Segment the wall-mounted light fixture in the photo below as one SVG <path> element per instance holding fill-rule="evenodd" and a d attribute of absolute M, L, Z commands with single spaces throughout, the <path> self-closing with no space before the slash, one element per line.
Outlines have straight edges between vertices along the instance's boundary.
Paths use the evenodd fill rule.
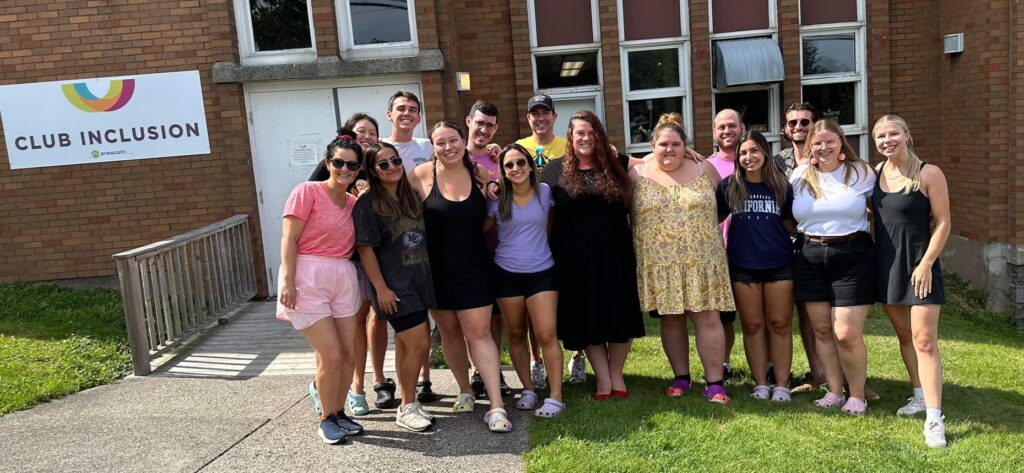
<path fill-rule="evenodd" d="M 466 72 L 456 72 L 457 86 L 457 91 L 471 91 L 471 84 L 470 73 Z"/>
<path fill-rule="evenodd" d="M 962 32 L 943 36 L 943 49 L 945 54 L 956 54 L 964 52 L 964 36 Z"/>

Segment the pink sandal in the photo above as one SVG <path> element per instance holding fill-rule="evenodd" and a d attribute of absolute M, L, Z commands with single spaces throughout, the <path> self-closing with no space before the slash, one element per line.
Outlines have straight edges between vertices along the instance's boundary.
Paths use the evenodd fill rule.
<path fill-rule="evenodd" d="M 845 413 L 857 416 L 861 416 L 865 414 L 867 409 L 867 402 L 866 400 L 853 397 L 849 397 L 847 401 L 841 410 Z"/>
<path fill-rule="evenodd" d="M 820 408 L 829 409 L 838 408 L 844 404 L 847 400 L 842 396 L 829 392 L 824 395 L 826 396 L 814 401 L 815 405 Z"/>

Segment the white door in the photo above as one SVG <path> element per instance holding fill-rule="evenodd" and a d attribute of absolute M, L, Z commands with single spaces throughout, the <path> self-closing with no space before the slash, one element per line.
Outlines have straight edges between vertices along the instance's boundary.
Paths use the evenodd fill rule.
<path fill-rule="evenodd" d="M 334 139 L 337 126 L 333 89 L 319 89 L 251 93 L 249 96 L 249 105 L 252 116 L 253 159 L 259 194 L 261 231 L 268 279 L 268 288 L 271 294 L 276 294 L 276 279 L 280 262 L 280 245 L 282 229 L 282 214 L 285 202 L 292 189 L 299 183 L 306 180 L 323 154 L 327 144 Z"/>
<path fill-rule="evenodd" d="M 570 118 L 578 111 L 583 110 L 588 110 L 593 112 L 605 123 L 603 116 L 603 108 L 598 96 L 594 95 L 587 95 L 583 96 L 570 96 L 564 97 L 554 96 L 552 97 L 557 113 L 557 118 L 553 130 L 556 136 L 566 137 Z"/>
<path fill-rule="evenodd" d="M 398 90 L 412 91 L 423 101 L 420 85 L 415 83 L 375 86 L 364 86 L 342 87 L 336 89 L 339 126 L 355 113 L 363 112 L 368 114 L 378 121 L 379 128 L 378 132 L 381 138 L 389 136 L 392 130 L 391 124 L 386 118 L 387 102 L 392 95 Z M 429 125 L 427 119 L 424 115 L 422 120 L 413 135 L 419 137 L 426 137 L 426 130 Z"/>
<path fill-rule="evenodd" d="M 385 137 L 391 133 L 391 124 L 386 120 L 387 101 L 396 90 L 409 90 L 422 97 L 420 84 L 389 78 L 395 85 L 365 85 L 337 87 L 333 84 L 305 83 L 292 90 L 267 90 L 256 87 L 247 94 L 249 109 L 252 115 L 250 125 L 254 166 L 260 210 L 261 232 L 270 294 L 276 294 L 277 276 L 280 264 L 280 245 L 284 204 L 292 189 L 300 182 L 307 180 L 329 143 L 336 137 L 336 129 L 351 115 L 358 112 L 368 113 L 378 121 L 380 136 Z M 424 137 L 427 125 L 425 118 L 414 135 Z"/>

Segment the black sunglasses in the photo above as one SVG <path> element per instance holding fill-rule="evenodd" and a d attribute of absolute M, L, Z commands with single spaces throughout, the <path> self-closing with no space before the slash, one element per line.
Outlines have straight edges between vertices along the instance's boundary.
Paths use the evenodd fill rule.
<path fill-rule="evenodd" d="M 808 119 L 804 118 L 799 120 L 793 119 L 795 120 L 790 120 L 787 122 L 787 126 L 791 128 L 797 126 L 798 123 L 800 126 L 807 127 L 812 122 Z"/>
<path fill-rule="evenodd" d="M 389 159 L 384 160 L 377 162 L 376 167 L 381 171 L 386 171 L 392 166 L 396 167 L 401 166 L 403 161 L 400 157 L 396 156 Z"/>
<path fill-rule="evenodd" d="M 508 170 L 512 170 L 516 168 L 516 167 L 521 168 L 527 168 L 528 164 L 527 160 L 523 158 L 520 158 L 514 161 L 508 161 L 503 164 L 504 168 Z"/>
<path fill-rule="evenodd" d="M 342 159 L 338 158 L 334 158 L 329 161 L 335 168 L 340 169 L 346 167 L 351 171 L 355 171 L 361 168 L 361 164 L 357 161 L 346 161 Z"/>

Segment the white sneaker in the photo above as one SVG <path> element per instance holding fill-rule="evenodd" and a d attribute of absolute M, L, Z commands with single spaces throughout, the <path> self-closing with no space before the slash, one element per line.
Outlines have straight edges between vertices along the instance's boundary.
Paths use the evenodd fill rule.
<path fill-rule="evenodd" d="M 531 379 L 534 385 L 535 389 L 544 389 L 547 385 L 546 377 L 547 377 L 545 366 L 543 361 L 533 361 L 531 364 Z"/>
<path fill-rule="evenodd" d="M 907 399 L 908 403 L 904 406 L 897 409 L 896 414 L 902 416 L 911 416 L 926 412 L 926 408 L 924 399 L 920 398 L 915 395 Z"/>
<path fill-rule="evenodd" d="M 435 416 L 425 409 L 420 402 L 414 402 L 413 404 L 415 405 L 421 416 L 428 420 L 432 424 L 434 424 L 436 419 Z"/>
<path fill-rule="evenodd" d="M 945 436 L 944 419 L 944 415 L 936 421 L 926 422 L 924 428 L 924 435 L 926 444 L 931 448 L 945 448 L 947 444 Z"/>
<path fill-rule="evenodd" d="M 422 415 L 417 407 L 416 403 L 409 403 L 403 408 L 399 408 L 396 415 L 396 424 L 402 427 L 415 432 L 421 432 L 429 429 L 432 425 L 430 421 Z"/>
<path fill-rule="evenodd" d="M 586 383 L 587 376 L 586 373 L 586 363 L 585 356 L 581 355 L 577 356 L 573 355 L 568 364 L 568 369 L 570 373 L 569 384 L 581 384 Z"/>

